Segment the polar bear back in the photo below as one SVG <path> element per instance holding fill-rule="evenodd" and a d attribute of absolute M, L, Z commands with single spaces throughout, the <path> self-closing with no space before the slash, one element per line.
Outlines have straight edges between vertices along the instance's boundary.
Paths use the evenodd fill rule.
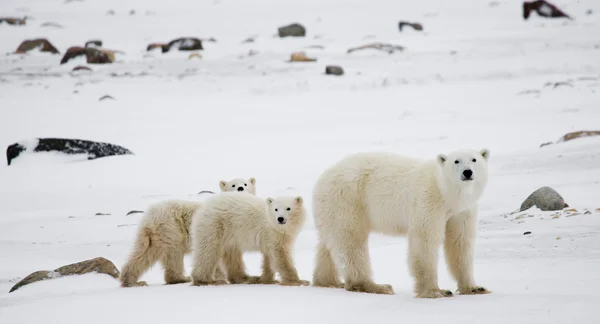
<path fill-rule="evenodd" d="M 202 208 L 195 214 L 192 226 L 196 235 L 213 235 L 217 229 L 223 229 L 223 237 L 222 239 L 226 246 L 237 246 L 242 247 L 244 251 L 256 251 L 260 250 L 261 239 L 270 226 L 267 219 L 266 201 L 261 198 L 241 192 L 223 192 L 207 199 L 203 204 Z"/>
<path fill-rule="evenodd" d="M 435 175 L 436 169 L 435 162 L 416 159 L 391 153 L 368 152 L 350 155 L 325 171 L 316 183 L 313 200 L 318 201 L 336 201 L 329 206 L 346 206 L 347 211 L 330 210 L 329 215 L 320 219 L 320 215 L 315 214 L 315 221 L 358 222 L 367 227 L 372 231 L 396 235 L 406 233 L 409 227 L 411 217 L 415 212 L 415 202 L 418 197 L 423 196 L 440 197 Z M 350 216 L 356 219 L 345 219 Z"/>

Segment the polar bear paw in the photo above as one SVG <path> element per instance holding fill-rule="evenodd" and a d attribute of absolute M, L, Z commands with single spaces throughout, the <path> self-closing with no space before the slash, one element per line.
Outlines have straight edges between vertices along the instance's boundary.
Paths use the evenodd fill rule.
<path fill-rule="evenodd" d="M 431 290 L 426 290 L 421 292 L 417 294 L 416 298 L 435 298 L 452 297 L 454 296 L 452 292 L 450 290 L 440 289 L 429 289 Z"/>
<path fill-rule="evenodd" d="M 459 290 L 460 294 L 465 295 L 487 294 L 491 293 L 492 292 L 484 287 L 478 286 L 475 287 L 473 287 L 459 288 Z"/>
<path fill-rule="evenodd" d="M 169 278 L 166 282 L 167 285 L 178 284 L 187 283 L 192 281 L 191 277 L 187 276 L 183 276 L 185 277 L 173 278 Z"/>
<path fill-rule="evenodd" d="M 131 283 L 122 283 L 121 286 L 124 287 L 137 287 L 148 286 L 148 285 L 146 281 L 137 281 L 139 282 Z"/>
<path fill-rule="evenodd" d="M 377 294 L 384 294 L 393 295 L 394 293 L 392 286 L 388 284 L 363 283 L 359 284 L 352 284 L 346 283 L 344 288 L 349 291 L 356 292 L 370 293 Z"/>
<path fill-rule="evenodd" d="M 215 280 L 213 281 L 193 281 L 192 285 L 197 286 L 207 286 L 211 285 L 215 286 L 226 285 L 228 284 L 227 281 L 223 280 Z"/>
<path fill-rule="evenodd" d="M 246 283 L 249 284 L 278 284 L 281 283 L 277 280 L 266 278 L 265 278 L 258 276 L 249 276 L 247 279 Z"/>
<path fill-rule="evenodd" d="M 296 280 L 294 281 L 282 281 L 280 284 L 280 285 L 285 286 L 309 286 L 310 284 L 310 282 L 306 280 Z"/>

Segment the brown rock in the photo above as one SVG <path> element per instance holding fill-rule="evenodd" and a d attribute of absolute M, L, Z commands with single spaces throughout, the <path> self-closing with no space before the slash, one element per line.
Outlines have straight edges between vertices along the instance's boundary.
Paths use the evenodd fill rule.
<path fill-rule="evenodd" d="M 334 66 L 330 65 L 331 66 L 326 66 L 326 70 L 325 73 L 329 75 L 333 75 L 340 76 L 344 74 L 344 71 L 342 67 L 338 66 Z"/>
<path fill-rule="evenodd" d="M 407 26 L 411 27 L 415 30 L 418 31 L 422 31 L 423 29 L 423 28 L 422 24 L 414 22 L 414 23 L 404 21 L 400 21 L 398 24 L 398 27 L 401 32 L 405 26 Z"/>
<path fill-rule="evenodd" d="M 547 18 L 567 18 L 572 20 L 572 18 L 554 5 L 544 0 L 536 0 L 538 1 L 526 2 L 523 3 L 523 17 L 526 21 L 532 12 L 536 12 L 539 16 Z"/>
<path fill-rule="evenodd" d="M 197 58 L 200 59 L 202 58 L 201 54 L 196 52 L 197 53 L 193 53 L 188 56 L 188 60 L 189 59 Z"/>
<path fill-rule="evenodd" d="M 600 131 L 578 131 L 574 132 L 571 132 L 564 135 L 559 140 L 559 142 L 564 142 L 583 137 L 596 136 L 600 136 Z"/>
<path fill-rule="evenodd" d="M 10 25 L 25 25 L 26 23 L 27 16 L 26 16 L 22 18 L 10 17 L 0 17 L 0 24 L 4 22 Z"/>
<path fill-rule="evenodd" d="M 115 279 L 119 277 L 120 272 L 112 262 L 102 257 L 98 257 L 93 259 L 71 264 L 58 268 L 53 271 L 38 271 L 31 274 L 26 277 L 13 286 L 9 292 L 12 292 L 26 285 L 39 281 L 57 278 L 64 276 L 75 275 L 80 275 L 92 272 L 107 274 L 111 276 Z"/>
<path fill-rule="evenodd" d="M 59 51 L 46 39 L 40 38 L 42 39 L 25 40 L 20 44 L 15 53 L 22 54 L 37 48 L 42 52 L 49 52 L 53 54 L 59 54 Z"/>
<path fill-rule="evenodd" d="M 91 47 L 86 48 L 82 47 L 75 46 L 69 48 L 63 57 L 60 64 L 68 63 L 67 62 L 72 59 L 84 55 L 86 56 L 86 62 L 89 64 L 102 64 L 113 63 L 115 59 L 115 51 L 107 50 L 102 50 Z"/>
<path fill-rule="evenodd" d="M 295 52 L 293 53 L 292 53 L 290 58 L 290 62 L 314 62 L 318 60 L 314 58 L 310 58 L 306 56 L 305 52 Z"/>
<path fill-rule="evenodd" d="M 166 46 L 166 44 L 160 43 L 152 43 L 148 45 L 146 50 L 149 51 L 153 50 L 154 49 L 161 48 L 161 49 Z"/>

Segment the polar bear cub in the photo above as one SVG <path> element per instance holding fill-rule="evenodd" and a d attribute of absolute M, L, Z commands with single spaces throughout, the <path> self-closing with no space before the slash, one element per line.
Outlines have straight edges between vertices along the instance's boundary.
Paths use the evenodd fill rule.
<path fill-rule="evenodd" d="M 440 154 L 434 159 L 424 161 L 389 153 L 359 153 L 348 156 L 324 171 L 315 184 L 313 191 L 313 213 L 319 239 L 312 285 L 324 287 L 342 287 L 350 291 L 384 294 L 394 294 L 391 285 L 376 284 L 373 280 L 368 247 L 369 232 L 376 232 L 389 235 L 406 235 L 408 239 L 408 261 L 411 274 L 414 280 L 414 292 L 418 298 L 432 298 L 452 296 L 452 291 L 439 289 L 437 271 L 438 249 L 443 243 L 449 272 L 458 283 L 458 291 L 462 294 L 484 294 L 490 291 L 476 284 L 473 272 L 473 259 L 477 220 L 477 203 L 487 185 L 489 150 L 459 150 L 446 155 Z M 343 270 L 344 284 L 339 281 L 338 266 Z"/>
<path fill-rule="evenodd" d="M 224 192 L 206 200 L 202 207 L 194 214 L 192 222 L 193 260 L 192 281 L 194 285 L 219 285 L 227 283 L 214 276 L 220 258 L 223 258 L 224 265 L 229 283 L 270 284 L 280 283 L 273 278 L 277 271 L 281 278 L 281 285 L 309 285 L 308 281 L 300 280 L 293 263 L 292 248 L 294 241 L 305 220 L 306 214 L 302 196 L 260 199 L 256 196 L 234 192 Z M 247 276 L 243 259 L 243 252 L 260 251 L 263 256 L 261 276 Z"/>
<path fill-rule="evenodd" d="M 202 203 L 182 200 L 168 200 L 152 204 L 140 221 L 133 249 L 120 275 L 121 286 L 126 287 L 148 285 L 143 281 L 137 281 L 157 261 L 161 262 L 164 269 L 164 279 L 167 284 L 174 284 L 190 282 L 190 278 L 184 275 L 184 256 L 191 251 L 190 247 L 191 243 L 190 230 L 192 216 Z M 235 183 L 242 186 L 243 190 L 238 190 L 239 186 L 233 187 L 220 185 L 222 192 L 236 191 L 247 192 L 246 195 L 254 195 L 256 191 L 255 178 L 251 178 L 246 181 L 242 179 L 235 179 L 227 183 Z M 224 279 L 225 275 L 219 266 L 216 271 L 216 276 Z"/>
<path fill-rule="evenodd" d="M 221 191 L 224 192 L 237 191 L 241 192 L 246 191 L 256 196 L 256 186 L 255 188 L 256 179 L 253 177 L 248 179 L 237 178 L 230 181 L 221 180 L 219 183 Z"/>

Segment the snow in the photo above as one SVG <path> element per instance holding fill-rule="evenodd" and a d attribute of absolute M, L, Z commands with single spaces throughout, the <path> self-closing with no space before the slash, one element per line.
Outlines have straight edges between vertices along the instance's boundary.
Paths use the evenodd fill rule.
<path fill-rule="evenodd" d="M 600 211 L 600 137 L 591 137 L 539 147 L 571 131 L 597 130 L 600 117 L 600 68 L 597 14 L 585 15 L 588 8 L 600 13 L 598 1 L 552 1 L 576 20 L 546 19 L 534 15 L 524 22 L 520 2 L 456 1 L 313 0 L 117 1 L 2 0 L 2 16 L 30 16 L 25 26 L 0 25 L 0 53 L 13 52 L 22 40 L 46 36 L 63 54 L 69 46 L 82 46 L 90 39 L 103 39 L 104 48 L 124 51 L 113 65 L 93 66 L 93 73 L 69 73 L 82 59 L 59 66 L 61 56 L 36 52 L 0 56 L 0 147 L 39 137 L 67 137 L 113 143 L 131 149 L 136 155 L 86 160 L 53 153 L 22 154 L 9 166 L 0 167 L 0 323 L 154 323 L 194 321 L 210 323 L 399 323 L 598 323 L 600 312 Z M 375 282 L 393 284 L 396 295 L 382 296 L 311 287 L 252 286 L 192 287 L 188 285 L 164 286 L 159 264 L 144 276 L 150 287 L 123 289 L 114 278 L 99 274 L 63 277 L 31 284 L 9 294 L 10 287 L 30 273 L 102 256 L 121 267 L 127 258 L 141 214 L 124 215 L 131 210 L 143 210 L 151 203 L 169 198 L 202 200 L 201 190 L 219 191 L 218 180 L 256 176 L 258 196 L 276 195 L 291 188 L 310 204 L 311 187 L 324 168 L 350 152 L 384 150 L 428 159 L 456 148 L 490 148 L 490 182 L 481 201 L 475 263 L 476 281 L 494 293 L 432 300 L 415 299 L 406 262 L 406 238 L 373 235 L 369 243 Z M 512 214 L 531 192 L 543 186 L 555 188 L 580 215 L 554 218 L 553 213 L 536 210 Z M 294 259 L 301 278 L 311 280 L 316 242 L 315 226 L 309 218 L 294 248 Z M 145 52 L 147 44 L 191 36 L 218 41 L 203 43 L 202 59 L 188 60 L 189 52 Z M 370 49 L 347 54 L 346 49 L 378 41 L 405 46 L 406 51 L 390 54 Z M 274 38 L 278 27 L 298 21 L 307 27 L 307 38 Z M 440 288 L 456 290 L 440 254 Z M 293 51 L 304 51 L 318 62 L 293 64 L 287 61 Z M 423 23 L 424 32 L 397 29 L 399 19 Z M 260 256 L 246 254 L 247 270 L 254 275 L 260 271 Z M 324 76 L 325 65 L 341 65 L 346 73 L 342 77 Z M 45 22 L 61 23 L 62 29 L 40 27 Z M 254 43 L 241 43 L 251 35 L 258 35 Z M 108 93 L 116 100 L 97 100 Z M 546 83 L 569 82 L 555 87 Z"/>

